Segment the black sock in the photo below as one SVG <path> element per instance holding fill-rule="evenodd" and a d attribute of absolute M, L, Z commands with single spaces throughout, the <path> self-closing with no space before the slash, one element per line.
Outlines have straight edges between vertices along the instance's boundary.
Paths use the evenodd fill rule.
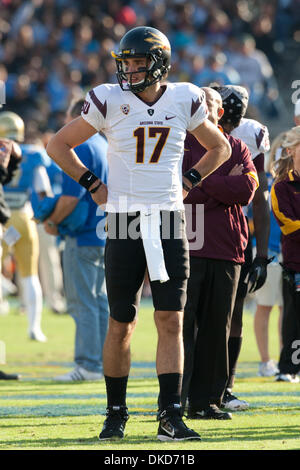
<path fill-rule="evenodd" d="M 105 377 L 107 396 L 107 407 L 118 406 L 126 406 L 126 395 L 128 376 L 122 377 L 115 377 L 103 376 Z"/>
<path fill-rule="evenodd" d="M 234 380 L 236 372 L 237 364 L 241 348 L 242 342 L 242 337 L 230 337 L 228 343 L 229 365 L 229 376 L 226 388 L 228 389 L 232 389 L 233 388 Z"/>
<path fill-rule="evenodd" d="M 168 373 L 166 374 L 162 374 L 158 375 L 159 384 L 160 388 L 159 403 L 160 410 L 164 410 L 169 406 L 175 404 L 180 404 L 181 397 L 182 379 L 183 375 L 179 373 Z"/>

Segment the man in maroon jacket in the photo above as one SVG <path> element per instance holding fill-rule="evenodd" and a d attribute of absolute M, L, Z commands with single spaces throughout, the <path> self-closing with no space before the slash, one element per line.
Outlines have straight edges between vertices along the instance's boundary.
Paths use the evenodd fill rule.
<path fill-rule="evenodd" d="M 244 253 L 248 239 L 248 229 L 242 206 L 250 203 L 258 186 L 258 178 L 248 147 L 240 140 L 225 134 L 232 148 L 232 156 L 200 185 L 190 191 L 185 200 L 188 227 L 196 227 L 195 233 L 199 238 L 199 229 L 205 230 L 203 248 L 192 249 L 196 245 L 195 240 L 190 241 L 190 273 L 184 319 L 184 336 L 185 358 L 182 399 L 183 410 L 188 396 L 189 402 L 188 417 L 194 419 L 230 419 L 232 414 L 219 410 L 228 377 L 228 343 L 230 324 L 240 273 L 241 265 L 244 261 Z M 183 164 L 183 172 L 189 169 L 206 151 L 192 135 L 188 134 L 185 143 L 185 152 Z M 223 114 L 222 99 L 218 92 L 210 88 L 204 88 L 211 121 L 216 125 Z M 199 224 L 197 217 L 199 205 L 204 205 L 204 226 Z M 195 327 L 197 327 L 197 334 L 195 339 Z"/>

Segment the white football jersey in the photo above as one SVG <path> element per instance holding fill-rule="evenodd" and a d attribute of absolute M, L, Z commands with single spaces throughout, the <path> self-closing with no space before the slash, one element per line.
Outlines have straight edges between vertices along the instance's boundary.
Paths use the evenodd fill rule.
<path fill-rule="evenodd" d="M 106 207 L 107 212 L 132 212 L 144 209 L 148 210 L 154 203 L 159 209 L 172 210 L 184 209 L 182 194 L 182 163 L 186 130 L 191 131 L 200 125 L 208 116 L 204 92 L 199 88 L 189 83 L 168 83 L 162 96 L 150 106 L 131 92 L 122 90 L 119 85 L 109 84 L 100 85 L 87 93 L 81 116 L 98 131 L 103 131 L 108 141 L 108 199 Z"/>
<path fill-rule="evenodd" d="M 247 145 L 250 151 L 253 160 L 260 154 L 267 152 L 270 148 L 268 128 L 257 121 L 252 119 L 242 118 L 239 126 L 234 129 L 230 134 L 234 137 L 240 139 Z M 248 206 L 243 206 L 243 212 L 246 217 L 248 213 Z"/>
<path fill-rule="evenodd" d="M 243 140 L 248 147 L 250 151 L 252 156 L 253 161 L 259 154 L 267 152 L 270 148 L 269 135 L 267 127 L 263 125 L 257 121 L 252 119 L 242 118 L 239 126 L 234 129 L 230 134 L 234 137 Z"/>

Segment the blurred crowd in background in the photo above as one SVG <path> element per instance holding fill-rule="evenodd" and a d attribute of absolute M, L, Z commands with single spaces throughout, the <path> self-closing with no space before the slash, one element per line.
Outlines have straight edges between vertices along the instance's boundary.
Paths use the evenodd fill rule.
<path fill-rule="evenodd" d="M 170 40 L 172 48 L 172 66 L 169 81 L 190 81 L 200 86 L 206 86 L 213 82 L 221 84 L 242 84 L 248 88 L 250 95 L 250 111 L 255 118 L 265 121 L 280 119 L 284 106 L 281 95 L 280 80 L 287 73 L 283 61 L 286 51 L 300 44 L 300 0 L 135 0 L 90 0 L 86 2 L 79 0 L 0 0 L 1 9 L 0 28 L 0 79 L 6 83 L 6 110 L 11 110 L 24 117 L 28 133 L 59 129 L 63 124 L 65 111 L 72 98 L 79 97 L 92 87 L 105 82 L 116 83 L 115 62 L 109 53 L 116 48 L 120 39 L 128 29 L 141 25 L 148 25 L 163 31 Z"/>

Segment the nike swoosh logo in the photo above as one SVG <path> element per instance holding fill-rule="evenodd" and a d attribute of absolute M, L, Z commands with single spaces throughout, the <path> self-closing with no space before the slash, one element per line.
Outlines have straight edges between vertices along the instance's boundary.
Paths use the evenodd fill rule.
<path fill-rule="evenodd" d="M 165 119 L 168 120 L 175 118 L 177 116 L 165 116 Z"/>
<path fill-rule="evenodd" d="M 92 175 L 91 175 L 87 178 L 88 182 L 92 177 Z"/>
<path fill-rule="evenodd" d="M 173 429 L 171 430 L 163 426 L 161 426 L 164 431 L 172 437 L 174 437 L 175 433 L 175 430 Z"/>

